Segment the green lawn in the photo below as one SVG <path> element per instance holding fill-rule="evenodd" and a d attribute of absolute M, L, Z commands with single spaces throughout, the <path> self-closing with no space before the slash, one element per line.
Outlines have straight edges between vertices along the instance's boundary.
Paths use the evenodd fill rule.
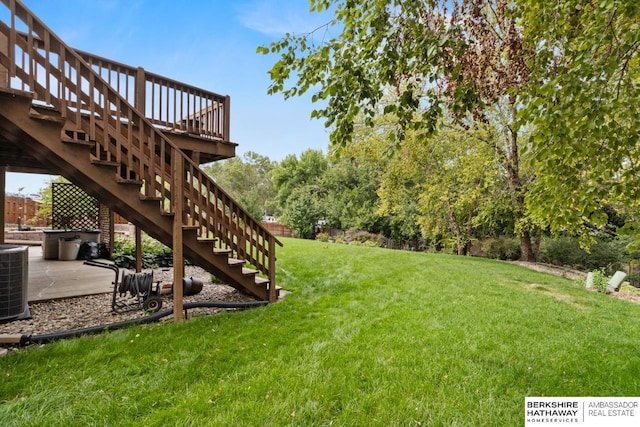
<path fill-rule="evenodd" d="M 179 324 L 149 325 L 27 349 L 0 359 L 0 426 L 12 425 L 269 426 L 301 425 L 326 426 L 512 426 L 524 425 L 524 396 L 638 396 L 640 388 L 640 306 L 592 292 L 571 281 L 491 260 L 283 239 L 285 246 L 279 250 L 279 284 L 292 292 L 282 302 L 257 309 L 196 318 Z"/>

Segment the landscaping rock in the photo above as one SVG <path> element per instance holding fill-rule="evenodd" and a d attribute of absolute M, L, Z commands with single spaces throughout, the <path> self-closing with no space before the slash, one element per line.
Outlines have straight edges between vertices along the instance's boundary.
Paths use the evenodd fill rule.
<path fill-rule="evenodd" d="M 0 334 L 26 334 L 39 335 L 112 323 L 146 316 L 143 309 L 121 314 L 111 314 L 112 293 L 103 294 L 34 303 L 29 304 L 32 319 L 11 321 L 0 325 Z M 184 302 L 209 301 L 238 302 L 255 300 L 255 298 L 242 293 L 231 287 L 223 284 L 212 284 L 210 274 L 199 267 L 187 266 L 185 270 L 185 277 L 193 277 L 202 280 L 204 285 L 201 293 L 184 298 Z M 154 278 L 161 279 L 172 277 L 172 271 L 165 268 L 154 270 Z M 213 313 L 223 311 L 223 309 L 195 309 L 189 311 L 189 315 L 194 316 L 205 313 Z M 171 308 L 173 304 L 171 295 L 163 295 L 163 309 Z"/>

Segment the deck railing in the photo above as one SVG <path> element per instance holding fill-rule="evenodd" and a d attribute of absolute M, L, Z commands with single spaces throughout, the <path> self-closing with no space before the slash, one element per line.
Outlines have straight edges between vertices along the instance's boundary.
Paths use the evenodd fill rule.
<path fill-rule="evenodd" d="M 207 139 L 230 141 L 230 97 L 199 88 L 147 71 L 143 68 L 128 65 L 84 51 L 75 49 L 82 59 L 131 105 L 141 112 L 154 124 L 162 129 L 181 131 Z M 44 42 L 36 37 L 31 37 L 39 49 L 44 49 Z M 20 32 L 18 36 L 27 39 L 27 34 Z"/>
<path fill-rule="evenodd" d="M 202 137 L 225 141 L 230 141 L 230 97 L 211 92 L 146 71 L 141 67 L 134 67 L 86 52 L 75 50 L 93 69 L 97 73 L 131 104 L 144 114 L 152 123 L 163 128 L 189 132 Z"/>
<path fill-rule="evenodd" d="M 8 71 L 11 88 L 32 92 L 35 99 L 56 109 L 65 119 L 66 137 L 83 138 L 95 146 L 93 153 L 96 160 L 117 165 L 121 179 L 140 183 L 143 196 L 157 199 L 167 212 L 175 205 L 171 193 L 184 195 L 176 205 L 185 207 L 180 213 L 183 224 L 197 226 L 201 237 L 216 237 L 218 247 L 232 249 L 232 256 L 247 260 L 270 280 L 270 299 L 275 296 L 275 245 L 281 243 L 254 219 L 178 148 L 158 130 L 156 125 L 193 116 L 196 120 L 203 109 L 175 104 L 165 115 L 153 113 L 149 119 L 131 104 L 130 72 L 121 67 L 116 71 L 94 61 L 90 64 L 77 52 L 66 45 L 18 0 L 0 0 L 9 10 L 0 11 L 0 42 L 6 45 L 0 49 L 0 68 Z M 145 73 L 145 86 L 150 82 L 169 89 L 173 81 Z M 181 93 L 188 93 L 193 88 L 177 85 L 166 92 L 173 95 L 159 97 L 164 101 Z M 192 128 L 197 132 L 203 131 L 206 123 L 216 122 L 205 118 Z M 227 110 L 223 121 L 228 133 L 228 96 L 221 103 Z M 176 188 L 173 181 L 183 183 L 183 189 Z M 111 81 L 105 81 L 104 76 L 119 76 Z M 197 100 L 203 92 L 188 95 Z M 185 165 L 177 173 L 173 171 L 176 165 Z M 151 90 L 151 106 L 157 100 Z"/>

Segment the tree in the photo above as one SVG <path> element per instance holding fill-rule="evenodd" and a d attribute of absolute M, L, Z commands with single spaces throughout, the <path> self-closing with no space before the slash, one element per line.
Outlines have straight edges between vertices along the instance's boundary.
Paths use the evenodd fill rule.
<path fill-rule="evenodd" d="M 472 237 L 477 237 L 476 229 L 480 226 L 490 227 L 495 220 L 492 216 L 496 200 L 503 200 L 506 179 L 501 172 L 492 147 L 484 142 L 487 138 L 486 131 L 475 129 L 465 132 L 461 129 L 444 129 L 436 135 L 425 137 L 419 134 L 408 134 L 402 148 L 398 150 L 384 175 L 379 193 L 382 200 L 382 211 L 400 211 L 407 209 L 416 211 L 416 219 L 425 237 L 438 240 L 443 236 L 453 236 L 458 255 L 468 254 Z"/>
<path fill-rule="evenodd" d="M 258 48 L 258 52 L 280 54 L 280 58 L 270 70 L 271 83 L 269 93 L 283 92 L 285 98 L 306 93 L 310 88 L 316 92 L 311 96 L 313 101 L 326 101 L 325 107 L 312 111 L 312 117 L 325 118 L 327 127 L 333 127 L 330 138 L 334 145 L 342 146 L 348 143 L 353 133 L 355 119 L 363 116 L 369 125 L 383 108 L 398 115 L 397 131 L 400 136 L 405 126 L 417 124 L 414 115 L 419 106 L 427 106 L 421 118 L 426 126 L 433 128 L 440 111 L 440 99 L 431 77 L 441 75 L 444 48 L 453 47 L 446 25 L 447 17 L 443 0 L 440 6 L 419 0 L 368 0 L 354 1 L 310 0 L 311 11 L 322 12 L 335 5 L 334 18 L 324 26 L 302 35 L 288 34 L 281 40 Z M 385 88 L 395 88 L 397 102 L 380 106 L 380 102 L 386 97 Z M 294 76 L 298 79 L 293 85 L 285 86 Z M 339 37 L 329 37 L 333 30 L 338 30 Z"/>
<path fill-rule="evenodd" d="M 38 192 L 40 196 L 40 202 L 36 214 L 36 218 L 44 221 L 48 223 L 51 221 L 52 215 L 52 183 L 70 183 L 67 179 L 61 176 L 51 177 L 46 186 L 41 188 Z"/>
<path fill-rule="evenodd" d="M 314 85 L 322 88 L 314 95 L 318 99 L 329 99 L 327 108 L 314 112 L 316 116 L 327 118 L 327 125 L 333 125 L 332 140 L 334 144 L 346 145 L 353 136 L 353 125 L 356 115 L 362 115 L 366 124 L 373 125 L 375 116 L 392 113 L 396 118 L 392 134 L 394 143 L 403 138 L 407 130 L 419 129 L 428 134 L 434 131 L 444 103 L 448 104 L 447 112 L 460 122 L 471 126 L 499 119 L 501 125 L 492 142 L 496 154 L 503 165 L 512 198 L 518 233 L 521 237 L 523 258 L 529 260 L 536 258 L 531 238 L 532 228 L 525 205 L 525 178 L 521 174 L 518 112 L 522 101 L 520 93 L 528 82 L 529 71 L 524 62 L 527 52 L 516 23 L 517 17 L 506 0 L 435 2 L 370 0 L 358 2 L 341 2 L 336 6 L 335 19 L 328 25 L 343 24 L 343 30 L 339 38 L 334 38 L 321 45 L 310 43 L 314 35 L 289 36 L 271 46 L 271 51 L 283 53 L 271 72 L 273 82 L 270 91 L 283 91 L 286 97 L 302 92 Z M 299 77 L 296 86 L 285 90 L 283 85 L 293 70 Z M 330 2 L 312 1 L 312 8 L 319 10 L 328 7 Z"/>
<path fill-rule="evenodd" d="M 295 154 L 287 155 L 277 166 L 273 172 L 273 182 L 277 195 L 278 204 L 282 214 L 280 221 L 294 230 L 299 237 L 310 238 L 314 236 L 318 221 L 324 217 L 321 200 L 326 193 L 322 187 L 322 179 L 328 168 L 328 162 L 324 154 L 319 150 L 308 149 L 301 154 L 299 159 Z"/>
<path fill-rule="evenodd" d="M 288 198 L 287 203 L 283 211 L 283 215 L 281 221 L 293 229 L 298 237 L 308 239 L 315 237 L 318 221 L 324 217 L 318 198 L 318 194 L 319 188 L 311 185 L 305 185 L 294 189 Z"/>
<path fill-rule="evenodd" d="M 324 154 L 319 150 L 308 149 L 301 154 L 299 159 L 295 154 L 287 155 L 278 165 L 273 172 L 273 183 L 277 191 L 277 199 L 282 209 L 286 206 L 288 198 L 296 188 L 312 185 L 318 186 L 328 166 L 328 162 Z"/>
<path fill-rule="evenodd" d="M 524 36 L 537 52 L 528 62 L 532 73 L 523 121 L 536 130 L 531 134 L 530 149 L 537 159 L 533 164 L 538 179 L 528 194 L 528 205 L 535 214 L 549 224 L 554 232 L 577 232 L 605 224 L 608 218 L 601 208 L 604 201 L 620 206 L 629 213 L 627 226 L 640 238 L 639 196 L 640 180 L 637 143 L 640 132 L 640 71 L 638 53 L 640 46 L 640 6 L 637 2 L 610 0 L 591 2 L 564 0 L 560 2 L 539 2 L 532 0 L 520 0 L 522 21 L 529 23 L 522 30 Z"/>
<path fill-rule="evenodd" d="M 612 198 L 636 212 L 638 177 L 636 140 L 640 132 L 638 47 L 638 6 L 633 2 L 610 0 L 585 4 L 579 0 L 562 0 L 548 5 L 532 0 L 433 0 L 367 0 L 353 1 L 311 0 L 311 10 L 322 11 L 334 6 L 334 18 L 324 27 L 306 34 L 288 36 L 258 51 L 281 55 L 271 71 L 270 93 L 282 92 L 287 98 L 314 89 L 313 99 L 326 101 L 325 106 L 311 113 L 332 127 L 331 140 L 336 146 L 351 143 L 356 118 L 362 115 L 369 126 L 380 113 L 394 113 L 397 119 L 390 145 L 398 144 L 408 130 L 420 129 L 433 133 L 444 110 L 464 124 L 483 123 L 496 116 L 502 124 L 496 149 L 505 168 L 524 260 L 536 257 L 534 240 L 543 226 L 550 223 L 552 231 L 578 231 L 607 222 L 599 206 Z M 384 95 L 391 89 L 396 98 L 388 103 Z M 528 171 L 523 171 L 522 155 L 528 155 Z M 338 37 L 326 36 L 336 30 Z"/>
<path fill-rule="evenodd" d="M 344 151 L 340 156 L 335 155 L 331 156 L 329 166 L 322 179 L 322 186 L 325 190 L 326 194 L 322 201 L 325 219 L 330 227 L 344 230 L 353 228 L 379 234 L 381 230 L 383 219 L 378 213 L 378 209 L 380 201 L 377 192 L 380 181 L 380 176 L 370 163 Z"/>
<path fill-rule="evenodd" d="M 265 156 L 249 151 L 244 154 L 241 158 L 237 157 L 214 163 L 204 167 L 205 172 L 212 178 L 255 218 L 261 218 L 266 213 L 275 215 L 276 205 L 274 201 L 276 193 L 272 183 L 272 173 L 276 163 Z"/>

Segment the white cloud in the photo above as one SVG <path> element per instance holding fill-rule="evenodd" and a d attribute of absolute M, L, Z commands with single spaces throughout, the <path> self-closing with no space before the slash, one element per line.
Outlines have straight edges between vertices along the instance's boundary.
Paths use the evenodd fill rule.
<path fill-rule="evenodd" d="M 322 13 L 310 12 L 308 2 L 304 0 L 290 0 L 284 1 L 262 0 L 253 0 L 242 4 L 237 7 L 237 18 L 242 25 L 248 28 L 261 33 L 272 36 L 281 36 L 286 33 L 294 33 L 298 34 L 310 32 L 322 25 L 327 24 L 333 15 L 326 13 Z"/>

